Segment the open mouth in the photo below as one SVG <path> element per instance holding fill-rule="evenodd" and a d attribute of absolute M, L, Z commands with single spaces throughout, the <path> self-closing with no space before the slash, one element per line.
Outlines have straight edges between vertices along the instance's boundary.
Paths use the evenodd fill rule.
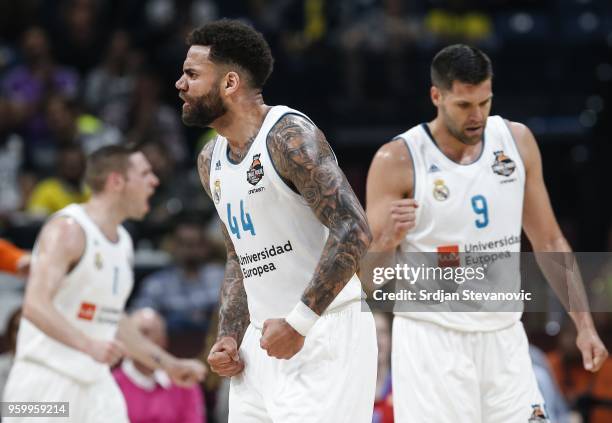
<path fill-rule="evenodd" d="M 465 131 L 468 136 L 472 136 L 479 135 L 482 131 L 483 127 L 481 126 L 473 126 L 465 128 Z"/>

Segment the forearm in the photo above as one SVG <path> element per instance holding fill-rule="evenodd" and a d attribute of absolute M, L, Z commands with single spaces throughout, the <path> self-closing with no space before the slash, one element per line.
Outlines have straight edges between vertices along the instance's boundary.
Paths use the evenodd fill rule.
<path fill-rule="evenodd" d="M 302 296 L 302 302 L 318 315 L 322 314 L 332 302 L 350 279 L 358 270 L 360 261 L 366 252 L 371 241 L 371 234 L 365 220 L 355 219 L 349 224 L 342 222 L 336 227 L 330 228 L 330 233 L 312 280 L 306 288 Z"/>
<path fill-rule="evenodd" d="M 118 326 L 117 339 L 124 345 L 126 352 L 131 358 L 152 369 L 168 369 L 177 358 L 168 353 L 145 337 L 141 333 L 132 321 L 128 317 L 124 316 L 120 321 Z"/>
<path fill-rule="evenodd" d="M 219 313 L 219 329 L 217 339 L 227 336 L 234 338 L 239 346 L 250 321 L 246 292 L 244 288 L 242 272 L 234 252 L 229 255 L 226 266 L 224 280 L 221 291 L 221 297 Z"/>
<path fill-rule="evenodd" d="M 575 256 L 565 238 L 560 237 L 540 245 L 534 245 L 534 250 L 538 264 L 552 289 L 553 289 L 575 324 L 578 329 L 589 328 L 593 328 L 593 323 L 585 290 L 580 270 Z"/>
<path fill-rule="evenodd" d="M 36 296 L 26 296 L 23 307 L 23 316 L 49 337 L 67 346 L 82 352 L 86 352 L 88 337 L 86 334 L 76 328 L 61 314 L 57 310 L 52 302 Z"/>

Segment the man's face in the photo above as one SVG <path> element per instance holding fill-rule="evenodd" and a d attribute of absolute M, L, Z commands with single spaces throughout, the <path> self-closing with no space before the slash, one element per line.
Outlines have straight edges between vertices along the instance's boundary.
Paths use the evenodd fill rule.
<path fill-rule="evenodd" d="M 226 113 L 227 109 L 220 94 L 220 79 L 216 73 L 217 66 L 209 59 L 210 47 L 195 45 L 189 49 L 183 68 L 183 74 L 175 85 L 179 92 L 179 96 L 184 102 L 182 109 L 182 121 L 189 126 L 207 127 Z"/>
<path fill-rule="evenodd" d="M 450 134 L 466 145 L 474 145 L 481 141 L 490 111 L 492 100 L 492 81 L 489 79 L 477 85 L 468 84 L 454 81 L 450 90 L 442 90 L 436 87 L 432 87 L 432 100 L 438 109 L 438 113 Z"/>
<path fill-rule="evenodd" d="M 122 203 L 127 209 L 127 217 L 132 219 L 141 220 L 149 210 L 149 205 L 148 201 L 159 182 L 152 170 L 151 166 L 141 151 L 131 154 L 129 160 L 130 164 L 127 170 L 123 190 L 123 199 Z"/>

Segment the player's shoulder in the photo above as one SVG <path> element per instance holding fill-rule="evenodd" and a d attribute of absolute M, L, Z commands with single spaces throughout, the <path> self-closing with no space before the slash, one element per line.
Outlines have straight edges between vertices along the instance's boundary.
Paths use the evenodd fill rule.
<path fill-rule="evenodd" d="M 412 169 L 412 158 L 405 139 L 400 137 L 395 137 L 381 146 L 376 152 L 373 160 L 373 164 L 377 164 L 389 169 L 399 168 L 404 169 Z"/>
<path fill-rule="evenodd" d="M 69 257 L 81 255 L 85 248 L 86 237 L 85 230 L 75 217 L 68 215 L 59 214 L 54 216 L 43 226 L 38 242 L 40 246 L 68 256 Z"/>
<path fill-rule="evenodd" d="M 539 149 L 535 138 L 528 126 L 520 122 L 512 121 L 504 119 L 510 131 L 518 149 L 522 159 L 527 167 L 530 167 L 532 161 L 539 157 Z"/>

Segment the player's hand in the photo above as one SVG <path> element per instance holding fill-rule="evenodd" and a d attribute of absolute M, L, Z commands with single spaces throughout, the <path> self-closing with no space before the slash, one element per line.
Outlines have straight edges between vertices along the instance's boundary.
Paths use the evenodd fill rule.
<path fill-rule="evenodd" d="M 91 339 L 87 342 L 84 352 L 98 362 L 112 366 L 118 362 L 125 354 L 125 349 L 122 343 L 118 340 L 106 341 Z"/>
<path fill-rule="evenodd" d="M 207 374 L 207 369 L 200 361 L 191 359 L 176 359 L 165 369 L 164 369 L 175 384 L 182 387 L 189 387 L 204 380 Z"/>
<path fill-rule="evenodd" d="M 237 343 L 234 338 L 226 336 L 219 339 L 213 346 L 207 360 L 211 368 L 211 370 L 221 376 L 230 377 L 237 375 L 244 369 L 244 363 L 239 356 Z"/>
<path fill-rule="evenodd" d="M 284 319 L 269 319 L 264 322 L 262 332 L 262 336 L 260 340 L 260 345 L 262 349 L 266 350 L 268 355 L 280 359 L 289 359 L 299 352 L 304 345 L 305 337 L 299 333 Z"/>
<path fill-rule="evenodd" d="M 385 250 L 394 249 L 403 239 L 406 235 L 408 231 L 414 228 L 416 223 L 416 209 L 419 207 L 415 199 L 402 199 L 393 201 L 389 205 L 387 211 L 388 215 L 380 237 L 379 244 L 380 249 Z"/>
<path fill-rule="evenodd" d="M 598 335 L 595 329 L 591 327 L 590 327 L 579 330 L 577 335 L 576 344 L 582 355 L 584 368 L 589 371 L 594 372 L 598 371 L 606 360 L 608 356 L 608 352 Z"/>

